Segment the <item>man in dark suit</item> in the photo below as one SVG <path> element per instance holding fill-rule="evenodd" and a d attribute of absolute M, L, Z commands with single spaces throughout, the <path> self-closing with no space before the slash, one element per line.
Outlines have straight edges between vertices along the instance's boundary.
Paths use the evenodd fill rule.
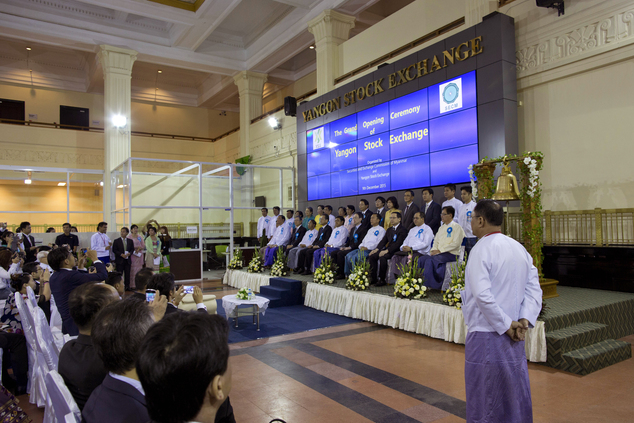
<path fill-rule="evenodd" d="M 388 268 L 387 262 L 395 253 L 399 251 L 401 246 L 408 235 L 408 230 L 401 224 L 402 216 L 400 212 L 392 212 L 390 216 L 391 227 L 386 232 L 385 236 L 374 250 L 368 256 L 370 264 L 370 285 L 382 286 L 386 285 L 385 278 Z M 380 261 L 380 267 L 377 283 L 377 268 Z"/>
<path fill-rule="evenodd" d="M 112 251 L 114 255 L 115 259 L 116 270 L 124 275 L 124 284 L 126 292 L 130 290 L 130 281 L 131 259 L 131 255 L 135 252 L 134 243 L 131 239 L 127 238 L 129 231 L 127 227 L 123 227 L 120 232 L 120 238 L 115 239 L 112 246 Z"/>
<path fill-rule="evenodd" d="M 165 313 L 166 315 L 177 312 L 182 311 L 178 309 L 178 305 L 182 299 L 186 295 L 184 292 L 184 286 L 180 286 L 178 290 L 176 289 L 175 278 L 174 274 L 170 273 L 161 273 L 157 274 L 154 274 L 147 284 L 147 289 L 154 289 L 157 295 L 165 296 L 169 300 Z M 203 312 L 207 313 L 207 309 L 203 302 L 203 297 L 202 290 L 196 285 L 192 295 L 197 307 L 197 311 Z"/>
<path fill-rule="evenodd" d="M 375 200 L 375 205 L 377 209 L 376 213 L 379 215 L 380 219 L 379 225 L 384 226 L 385 215 L 386 215 L 387 210 L 385 206 L 385 202 L 386 202 L 385 198 L 381 196 L 377 196 Z"/>
<path fill-rule="evenodd" d="M 362 225 L 367 228 L 371 227 L 370 219 L 373 213 L 369 210 L 369 202 L 365 199 L 361 199 L 359 203 L 360 212 L 361 212 L 363 216 Z"/>
<path fill-rule="evenodd" d="M 289 242 L 290 243 L 286 246 L 285 253 L 287 254 L 293 248 L 298 247 L 304 236 L 307 231 L 307 229 L 302 226 L 302 218 L 296 215 L 294 219 L 294 225 Z"/>
<path fill-rule="evenodd" d="M 426 188 L 422 190 L 422 194 L 423 202 L 421 210 L 425 214 L 424 219 L 425 223 L 430 227 L 435 235 L 439 228 L 441 224 L 441 206 L 433 200 L 434 193 L 432 188 Z"/>
<path fill-rule="evenodd" d="M 145 292 L 148 284 L 154 274 L 153 270 L 149 268 L 143 268 L 138 271 L 135 277 L 135 284 L 136 290 L 132 293 L 131 298 L 135 298 L 145 302 L 146 298 L 146 294 Z"/>
<path fill-rule="evenodd" d="M 344 271 L 345 265 L 345 258 L 347 254 L 359 248 L 359 246 L 363 240 L 369 228 L 363 226 L 362 222 L 363 218 L 363 214 L 360 212 L 356 212 L 353 217 L 354 221 L 354 225 L 349 233 L 347 242 L 343 247 L 338 250 L 332 251 L 330 254 L 333 260 L 333 262 L 337 264 L 337 274 L 335 279 L 345 279 L 345 275 Z"/>
<path fill-rule="evenodd" d="M 109 304 L 119 300 L 119 296 L 110 285 L 92 283 L 81 285 L 71 293 L 68 299 L 71 317 L 79 329 L 78 337 L 66 343 L 60 352 L 58 370 L 81 411 L 95 388 L 101 384 L 108 373 L 93 346 L 91 335 L 92 325 L 98 313 Z"/>
<path fill-rule="evenodd" d="M 82 422 L 89 423 L 105 423 L 116 422 L 137 423 L 150 421 L 147 410 L 144 393 L 135 370 L 135 363 L 138 352 L 146 332 L 154 323 L 154 319 L 151 309 L 145 302 L 125 300 L 113 304 L 103 309 L 97 317 L 92 327 L 91 336 L 94 347 L 102 361 L 105 369 L 108 373 L 101 384 L 91 394 L 82 411 Z"/>
<path fill-rule="evenodd" d="M 322 225 L 317 234 L 317 240 L 310 246 L 300 251 L 298 257 L 298 266 L 300 269 L 299 274 L 308 275 L 312 274 L 311 267 L 315 253 L 319 248 L 324 248 L 332 233 L 332 228 L 328 223 L 328 218 L 324 215 L 320 215 L 320 224 Z"/>
<path fill-rule="evenodd" d="M 24 261 L 26 263 L 32 262 L 36 261 L 36 256 L 39 251 L 39 247 L 35 246 L 35 242 L 34 237 L 30 235 L 31 231 L 31 224 L 28 222 L 21 222 L 20 227 L 19 227 L 22 234 L 21 240 L 16 236 L 13 241 L 17 243 L 23 242 L 24 250 L 26 255 Z"/>
<path fill-rule="evenodd" d="M 415 226 L 413 221 L 415 213 L 419 212 L 419 208 L 414 202 L 414 192 L 411 190 L 406 190 L 404 194 L 405 205 L 402 212 L 403 217 L 402 222 L 403 227 L 408 231 Z"/>
<path fill-rule="evenodd" d="M 70 314 L 68 300 L 70 293 L 76 288 L 84 283 L 93 282 L 102 282 L 106 280 L 108 273 L 104 264 L 97 259 L 97 252 L 93 250 L 87 251 L 87 257 L 92 260 L 96 273 L 88 273 L 84 268 L 84 263 L 80 260 L 79 270 L 72 270 L 76 263 L 74 255 L 65 248 L 58 248 L 51 251 L 47 257 L 49 265 L 53 268 L 54 272 L 50 279 L 50 288 L 59 312 L 63 320 L 62 329 L 62 333 L 77 336 L 79 331 Z"/>

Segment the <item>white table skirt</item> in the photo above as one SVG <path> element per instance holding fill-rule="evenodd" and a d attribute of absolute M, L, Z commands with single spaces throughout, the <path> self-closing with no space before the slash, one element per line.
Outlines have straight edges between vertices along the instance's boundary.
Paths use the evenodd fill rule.
<path fill-rule="evenodd" d="M 241 305 L 257 305 L 263 316 L 268 307 L 270 300 L 266 298 L 259 296 L 255 296 L 255 300 L 241 300 L 236 298 L 236 295 L 230 295 L 222 297 L 222 304 L 226 315 L 228 319 L 236 308 Z"/>
<path fill-rule="evenodd" d="M 225 273 L 223 280 L 223 283 L 236 288 L 251 288 L 253 292 L 260 293 L 260 287 L 269 285 L 271 276 L 258 273 L 249 273 L 245 271 L 228 269 Z"/>

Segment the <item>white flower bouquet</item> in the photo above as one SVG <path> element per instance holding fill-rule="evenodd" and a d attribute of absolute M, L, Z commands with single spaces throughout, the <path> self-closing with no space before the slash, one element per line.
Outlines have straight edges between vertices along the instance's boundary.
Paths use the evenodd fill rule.
<path fill-rule="evenodd" d="M 263 263 L 264 261 L 259 249 L 257 248 L 256 247 L 253 257 L 248 266 L 247 271 L 247 272 L 252 273 L 261 273 L 263 270 Z"/>
<path fill-rule="evenodd" d="M 365 255 L 361 254 L 360 253 L 360 257 L 358 257 L 352 271 L 347 279 L 346 288 L 351 290 L 360 291 L 369 289 L 369 271 L 370 265 Z"/>
<path fill-rule="evenodd" d="M 443 294 L 443 301 L 449 305 L 458 309 L 461 309 L 462 305 L 462 300 L 460 292 L 465 289 L 465 279 L 466 255 L 462 263 L 458 263 L 454 266 L 452 265 L 451 283 L 448 289 Z"/>
<path fill-rule="evenodd" d="M 330 255 L 326 253 L 324 256 L 320 265 L 314 272 L 314 282 L 322 284 L 333 284 L 335 281 L 335 277 L 337 268 L 336 264 L 332 262 Z"/>
<path fill-rule="evenodd" d="M 412 254 L 410 254 L 406 265 L 399 265 L 400 275 L 396 281 L 394 291 L 395 298 L 418 299 L 426 297 L 428 288 L 424 284 L 424 278 L 422 275 L 422 269 L 418 268 L 418 259 L 412 259 Z"/>
<path fill-rule="evenodd" d="M 243 258 L 242 251 L 241 249 L 237 249 L 228 266 L 229 269 L 242 269 L 243 267 Z"/>
<path fill-rule="evenodd" d="M 251 300 L 253 295 L 251 289 L 243 288 L 241 288 L 236 295 L 236 298 L 240 300 Z"/>
<path fill-rule="evenodd" d="M 289 274 L 290 269 L 287 265 L 287 258 L 283 250 L 284 246 L 280 246 L 277 251 L 275 261 L 272 265 L 270 275 L 276 277 L 285 276 Z"/>

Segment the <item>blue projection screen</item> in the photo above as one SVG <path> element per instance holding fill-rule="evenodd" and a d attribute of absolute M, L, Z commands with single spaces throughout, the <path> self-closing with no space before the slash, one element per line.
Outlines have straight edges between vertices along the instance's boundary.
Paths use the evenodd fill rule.
<path fill-rule="evenodd" d="M 467 166 L 478 161 L 478 134 L 476 72 L 473 71 L 348 116 L 306 132 L 307 170 L 307 201 L 315 200 L 456 183 L 469 181 Z"/>

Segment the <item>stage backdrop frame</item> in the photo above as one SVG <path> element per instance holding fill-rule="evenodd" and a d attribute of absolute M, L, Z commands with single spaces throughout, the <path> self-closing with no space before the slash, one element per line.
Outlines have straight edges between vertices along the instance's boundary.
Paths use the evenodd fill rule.
<path fill-rule="evenodd" d="M 352 204 L 357 208 L 360 198 L 366 198 L 370 203 L 370 208 L 374 210 L 374 198 L 380 195 L 386 198 L 394 194 L 401 201 L 405 189 L 335 197 L 309 201 L 307 158 L 310 153 L 307 143 L 307 132 L 332 122 L 468 73 L 475 70 L 477 89 L 477 113 L 478 159 L 519 153 L 518 132 L 514 19 L 498 12 L 485 17 L 482 22 L 395 62 L 385 65 L 370 73 L 310 101 L 298 105 L 297 119 L 298 171 L 298 197 L 300 209 L 319 204 L 330 204 L 334 206 Z M 415 202 L 420 204 L 420 186 L 412 186 L 407 188 L 417 189 Z M 468 174 L 465 166 L 465 180 L 450 182 L 469 184 Z M 435 190 L 435 200 L 442 198 L 442 188 Z M 426 60 L 426 70 L 418 71 Z M 351 101 L 351 92 L 355 92 L 355 102 Z M 374 94 L 367 97 L 366 88 Z M 359 94 L 366 95 L 359 101 Z"/>

